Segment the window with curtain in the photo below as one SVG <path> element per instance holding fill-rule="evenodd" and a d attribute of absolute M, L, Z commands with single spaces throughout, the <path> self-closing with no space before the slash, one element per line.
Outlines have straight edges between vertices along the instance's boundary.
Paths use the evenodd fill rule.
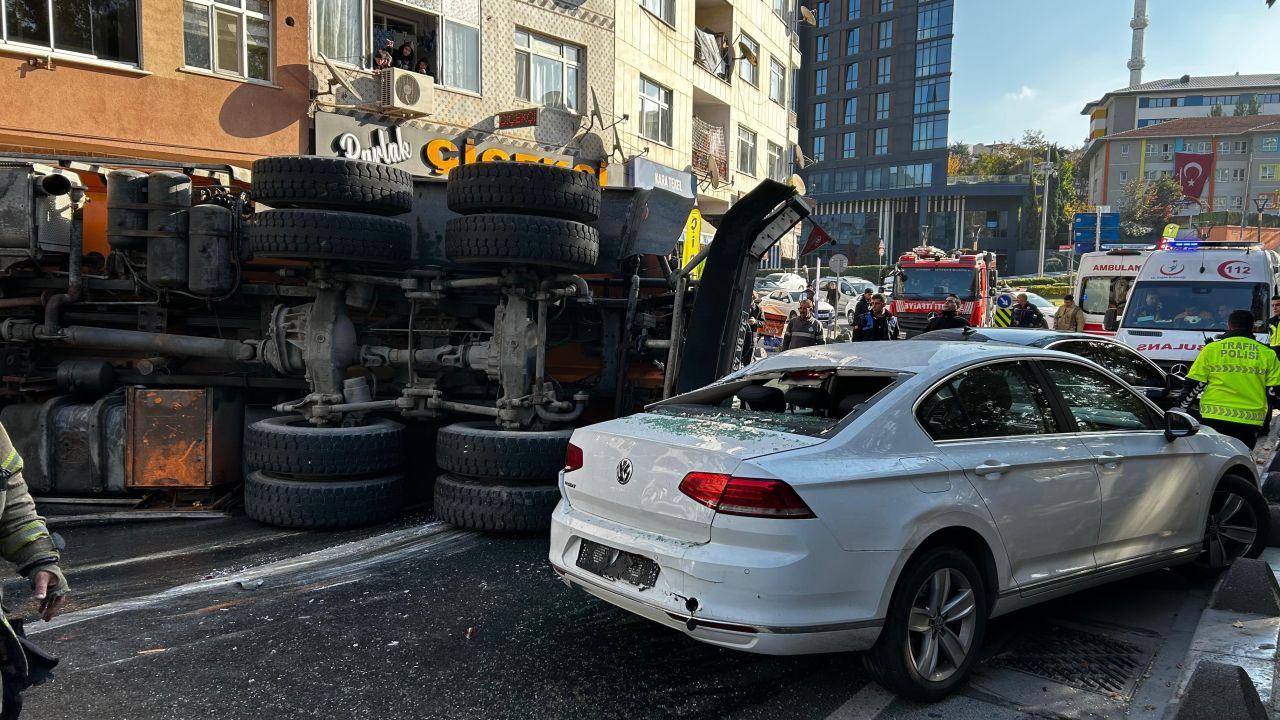
<path fill-rule="evenodd" d="M 672 91 L 642 76 L 640 80 L 640 134 L 644 138 L 667 145 L 672 144 Z"/>
<path fill-rule="evenodd" d="M 4 26 L 3 42 L 34 46 L 49 51 L 89 56 L 104 60 L 135 64 L 139 62 L 138 0 L 119 0 L 92 2 L 88 0 L 3 0 Z"/>
<path fill-rule="evenodd" d="M 477 93 L 481 92 L 480 71 L 480 38 L 478 29 L 445 18 L 444 22 L 443 67 L 443 85 Z"/>
<path fill-rule="evenodd" d="M 565 108 L 577 112 L 581 112 L 580 93 L 581 67 L 584 51 L 578 47 L 517 28 L 515 32 L 516 58 L 516 89 L 518 97 L 544 106 Z"/>
<path fill-rule="evenodd" d="M 363 38 L 364 19 L 361 0 L 314 0 L 316 10 L 311 19 L 315 35 L 317 49 L 326 57 L 336 62 L 361 66 L 365 65 Z"/>
<path fill-rule="evenodd" d="M 187 67 L 207 70 L 218 74 L 268 82 L 272 79 L 273 60 L 272 55 L 271 3 L 267 0 L 183 0 L 184 31 L 184 63 Z"/>

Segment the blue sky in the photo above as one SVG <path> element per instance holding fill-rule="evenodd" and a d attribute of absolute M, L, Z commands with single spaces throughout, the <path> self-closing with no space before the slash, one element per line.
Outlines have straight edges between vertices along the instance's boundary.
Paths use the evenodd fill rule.
<path fill-rule="evenodd" d="M 1079 113 L 1085 103 L 1127 85 L 1133 6 L 1132 0 L 955 0 L 952 95 L 949 140 L 970 143 L 1001 141 L 1020 137 L 1025 129 L 1041 129 L 1052 142 L 1080 146 L 1088 130 L 1087 118 Z M 1148 0 L 1147 12 L 1150 22 L 1145 34 L 1143 81 L 1191 75 L 1280 72 L 1280 4 L 1269 10 L 1263 0 Z"/>

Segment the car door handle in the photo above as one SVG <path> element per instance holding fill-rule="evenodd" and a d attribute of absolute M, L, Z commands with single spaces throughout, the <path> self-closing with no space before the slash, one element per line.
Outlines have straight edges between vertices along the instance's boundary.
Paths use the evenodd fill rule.
<path fill-rule="evenodd" d="M 1119 465 L 1123 461 L 1123 456 L 1117 453 L 1109 451 L 1105 451 L 1096 457 L 1097 464 L 1109 467 L 1114 467 Z"/>
<path fill-rule="evenodd" d="M 1011 465 L 1007 463 L 1000 462 L 992 460 L 988 460 L 974 468 L 974 472 L 979 476 L 998 475 L 1009 469 Z"/>

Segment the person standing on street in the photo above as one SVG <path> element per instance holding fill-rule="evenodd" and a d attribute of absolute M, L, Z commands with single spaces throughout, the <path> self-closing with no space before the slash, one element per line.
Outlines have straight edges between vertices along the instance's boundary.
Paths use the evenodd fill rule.
<path fill-rule="evenodd" d="M 1267 322 L 1269 339 L 1268 344 L 1275 350 L 1280 353 L 1280 295 L 1271 297 L 1270 306 L 1270 311 L 1271 315 Z"/>
<path fill-rule="evenodd" d="M 22 476 L 23 460 L 14 447 L 6 431 L 0 426 L 0 556 L 14 565 L 19 573 L 30 582 L 40 616 L 47 622 L 61 611 L 65 603 L 68 584 L 65 576 L 59 567 L 60 555 L 43 518 L 37 514 L 35 505 Z M 22 708 L 21 692 L 30 685 L 44 682 L 57 660 L 41 654 L 29 655 L 18 638 L 18 633 L 10 622 L 0 614 L 0 656 L 5 660 L 0 665 L 0 683 L 3 687 L 3 698 L 0 702 L 0 718 L 17 718 Z"/>
<path fill-rule="evenodd" d="M 1189 382 L 1180 397 L 1179 406 L 1184 409 L 1198 398 L 1202 423 L 1224 434 L 1241 440 L 1251 452 L 1269 411 L 1269 388 L 1280 386 L 1280 361 L 1274 351 L 1253 337 L 1254 317 L 1251 311 L 1238 310 L 1229 313 L 1228 330 L 1220 339 L 1209 343 L 1199 354 L 1187 374 Z"/>
<path fill-rule="evenodd" d="M 757 330 L 764 325 L 762 310 L 760 303 L 760 297 L 758 293 L 753 293 L 751 306 L 747 312 L 746 327 L 741 362 L 745 366 L 754 360 L 754 349 Z"/>
<path fill-rule="evenodd" d="M 870 306 L 874 292 L 869 286 L 863 292 L 862 296 L 858 300 L 855 306 L 854 312 L 856 316 L 862 316 L 870 310 Z"/>
<path fill-rule="evenodd" d="M 885 299 L 882 294 L 877 293 L 872 296 L 870 304 L 870 310 L 865 314 L 858 317 L 859 327 L 858 340 L 866 341 L 881 340 L 894 340 L 899 339 L 899 327 L 896 319 L 886 305 Z"/>
<path fill-rule="evenodd" d="M 826 292 L 826 302 L 832 307 L 834 312 L 838 313 L 839 289 L 839 280 L 832 280 L 827 287 Z"/>
<path fill-rule="evenodd" d="M 1041 328 L 1047 326 L 1039 308 L 1028 302 L 1028 296 L 1024 293 L 1019 293 L 1016 297 L 1016 302 L 1012 309 L 1012 327 Z"/>
<path fill-rule="evenodd" d="M 1073 294 L 1065 294 L 1063 298 L 1062 304 L 1055 313 L 1055 320 L 1054 329 L 1058 331 L 1071 332 L 1084 332 L 1085 320 L 1083 311 L 1074 302 Z"/>
<path fill-rule="evenodd" d="M 957 313 L 960 305 L 958 299 L 948 297 L 944 302 L 942 311 L 931 316 L 923 332 L 931 332 L 937 330 L 953 328 L 966 328 L 971 326 L 968 320 Z"/>
<path fill-rule="evenodd" d="M 812 316 L 813 304 L 810 300 L 806 299 L 801 301 L 798 307 L 798 315 L 790 319 L 785 326 L 781 346 L 782 351 L 815 345 L 826 344 L 821 324 Z"/>

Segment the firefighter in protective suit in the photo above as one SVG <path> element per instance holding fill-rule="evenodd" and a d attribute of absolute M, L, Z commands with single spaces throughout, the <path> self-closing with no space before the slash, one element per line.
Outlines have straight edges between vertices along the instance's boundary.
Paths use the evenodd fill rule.
<path fill-rule="evenodd" d="M 31 582 L 41 617 L 48 622 L 63 608 L 68 583 L 58 564 L 60 556 L 43 518 L 39 516 L 21 473 L 23 462 L 5 430 L 0 425 L 0 556 L 14 564 L 20 574 Z M 0 682 L 3 686 L 0 702 L 0 720 L 17 718 L 22 706 L 20 693 L 27 687 L 45 681 L 57 661 L 28 642 L 23 633 L 20 621 L 11 621 L 0 611 Z"/>

